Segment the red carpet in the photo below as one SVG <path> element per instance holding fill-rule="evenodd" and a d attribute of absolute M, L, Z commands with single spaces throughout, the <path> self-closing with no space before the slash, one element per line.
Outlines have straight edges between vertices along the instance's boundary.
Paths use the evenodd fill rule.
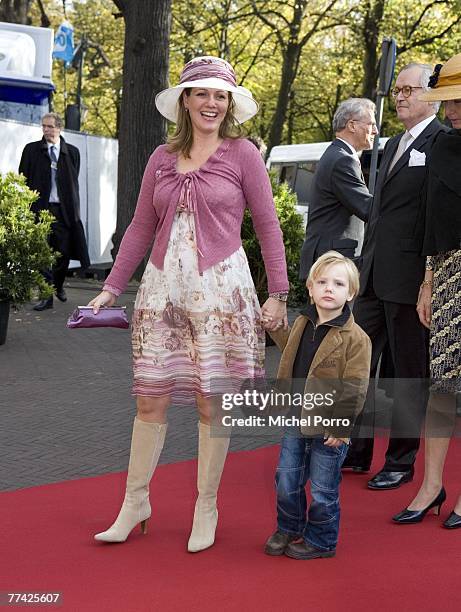
<path fill-rule="evenodd" d="M 447 502 L 440 518 L 430 515 L 421 525 L 401 526 L 390 523 L 392 514 L 404 507 L 418 487 L 419 480 L 396 491 L 374 492 L 364 488 L 368 476 L 345 474 L 342 487 L 342 517 L 341 538 L 335 558 L 306 561 L 267 557 L 262 551 L 263 543 L 275 526 L 273 478 L 278 451 L 277 447 L 231 454 L 226 466 L 220 498 L 220 523 L 215 547 L 197 554 L 186 553 L 186 545 L 193 513 L 195 472 L 194 461 L 159 467 L 151 488 L 154 510 L 147 537 L 134 532 L 125 544 L 105 545 L 93 541 L 92 534 L 107 528 L 122 498 L 125 475 L 119 474 L 66 482 L 1 494 L 2 562 L 0 592 L 63 592 L 63 604 L 60 609 L 68 611 L 186 611 L 270 610 L 360 611 L 371 609 L 375 612 L 394 610 L 408 611 L 460 610 L 461 530 L 451 532 L 441 528 L 441 520 L 447 516 L 461 490 L 461 440 L 452 441 L 446 469 Z M 375 469 L 381 466 L 383 445 L 380 440 Z M 418 474 L 422 473 L 420 456 Z"/>

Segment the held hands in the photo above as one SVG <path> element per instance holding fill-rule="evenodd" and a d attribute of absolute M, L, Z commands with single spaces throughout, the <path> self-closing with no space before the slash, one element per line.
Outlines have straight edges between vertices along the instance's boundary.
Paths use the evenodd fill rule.
<path fill-rule="evenodd" d="M 108 291 L 102 291 L 98 296 L 89 302 L 88 306 L 92 306 L 94 314 L 98 313 L 100 308 L 104 306 L 109 307 L 114 305 L 117 296 L 112 293 Z"/>
<path fill-rule="evenodd" d="M 416 309 L 421 323 L 427 328 L 430 328 L 431 318 L 431 296 L 432 290 L 431 286 L 427 285 L 422 285 L 419 293 L 417 305 Z"/>
<path fill-rule="evenodd" d="M 263 305 L 261 310 L 262 314 L 262 322 L 265 329 L 269 331 L 275 331 L 281 328 L 286 330 L 288 327 L 288 323 L 286 303 L 275 298 L 269 297 Z"/>

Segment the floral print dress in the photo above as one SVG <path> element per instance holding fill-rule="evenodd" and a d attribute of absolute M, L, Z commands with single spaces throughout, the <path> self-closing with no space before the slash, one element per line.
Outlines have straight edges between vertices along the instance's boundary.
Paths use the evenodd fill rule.
<path fill-rule="evenodd" d="M 177 208 L 162 271 L 149 262 L 144 273 L 135 302 L 132 335 L 134 378 L 133 395 L 154 396 L 170 395 L 173 404 L 195 404 L 196 394 L 206 397 L 237 390 L 244 379 L 262 377 L 264 373 L 264 359 L 265 339 L 259 304 L 245 253 L 242 246 L 228 258 L 199 274 L 198 267 L 198 254 L 195 236 L 194 215 L 185 208 Z"/>

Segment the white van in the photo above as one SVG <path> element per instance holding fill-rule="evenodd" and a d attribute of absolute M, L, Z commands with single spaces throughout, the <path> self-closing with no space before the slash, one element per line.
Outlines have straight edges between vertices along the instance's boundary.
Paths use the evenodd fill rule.
<path fill-rule="evenodd" d="M 309 200 L 310 185 L 319 160 L 331 142 L 319 142 L 317 143 L 273 146 L 266 164 L 267 168 L 276 171 L 280 181 L 285 181 L 296 192 L 298 201 L 297 209 L 302 215 L 306 224 Z M 361 152 L 361 162 L 365 180 L 368 184 L 368 179 L 371 160 L 371 150 Z M 388 138 L 379 138 L 379 160 L 381 155 Z"/>

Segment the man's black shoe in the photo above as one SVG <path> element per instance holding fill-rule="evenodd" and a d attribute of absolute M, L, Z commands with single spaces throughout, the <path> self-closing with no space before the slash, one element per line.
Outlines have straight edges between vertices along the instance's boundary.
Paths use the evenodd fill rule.
<path fill-rule="evenodd" d="M 295 535 L 287 534 L 278 530 L 273 534 L 272 534 L 266 542 L 264 550 L 265 553 L 272 556 L 278 556 L 283 555 L 288 545 L 293 541 L 299 539 L 300 535 Z"/>
<path fill-rule="evenodd" d="M 62 302 L 66 302 L 67 300 L 67 296 L 65 291 L 64 288 L 62 288 L 56 290 L 56 297 Z"/>
<path fill-rule="evenodd" d="M 335 557 L 335 550 L 327 551 L 322 550 L 308 544 L 303 541 L 300 542 L 293 542 L 288 545 L 285 551 L 285 555 L 291 558 L 302 560 L 308 560 L 318 558 Z"/>
<path fill-rule="evenodd" d="M 342 466 L 342 469 L 349 469 L 353 471 L 355 473 L 365 473 L 369 472 L 370 468 L 370 466 L 365 466 L 357 464 L 351 461 L 347 461 L 347 457 Z"/>
<path fill-rule="evenodd" d="M 410 470 L 402 471 L 385 471 L 383 470 L 375 475 L 372 479 L 368 481 L 368 488 L 375 490 L 386 490 L 399 488 L 402 484 L 413 481 L 414 469 L 413 466 Z"/>
<path fill-rule="evenodd" d="M 51 298 L 40 300 L 33 308 L 33 310 L 38 311 L 43 311 L 47 309 L 52 309 L 53 307 L 53 297 L 49 297 Z"/>

